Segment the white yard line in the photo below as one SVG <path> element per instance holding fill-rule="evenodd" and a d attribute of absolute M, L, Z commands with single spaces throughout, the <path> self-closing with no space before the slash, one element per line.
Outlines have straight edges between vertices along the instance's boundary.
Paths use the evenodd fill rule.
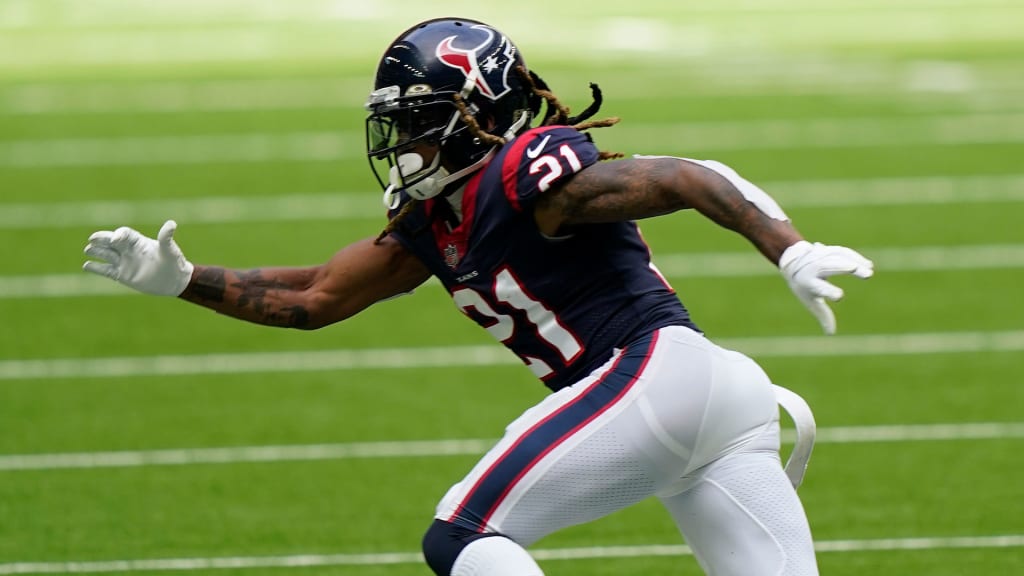
<path fill-rule="evenodd" d="M 17 115 L 75 114 L 111 114 L 314 109 L 323 108 L 332 109 L 360 107 L 368 90 L 368 82 L 364 79 L 321 77 L 203 81 L 199 80 L 150 82 L 69 84 L 65 83 L 33 83 L 0 88 L 0 114 Z"/>
<path fill-rule="evenodd" d="M 250 9 L 251 2 L 155 2 L 142 9 L 120 2 L 62 2 L 57 9 L 34 8 L 48 3 L 7 0 L 0 4 L 0 29 L 7 27 L 20 31 L 5 42 L 0 57 L 0 67 L 27 69 L 76 64 L 85 66 L 136 63 L 159 64 L 342 58 L 356 51 L 370 59 L 396 33 L 392 30 L 398 11 L 406 23 L 437 15 L 430 3 L 402 2 L 400 6 L 345 2 L 271 3 L 272 8 Z M 568 6 L 524 0 L 508 6 L 496 5 L 487 11 L 487 20 L 508 23 L 502 28 L 533 55 L 560 53 L 582 58 L 639 50 L 661 60 L 693 58 L 715 52 L 770 50 L 779 47 L 803 46 L 810 48 L 928 42 L 1017 41 L 1019 5 L 1008 1 L 982 3 L 976 7 L 954 2 L 873 3 L 864 5 L 781 1 L 768 4 L 745 2 L 721 8 L 716 4 L 697 9 L 682 9 L 674 1 L 648 2 L 631 17 L 623 17 L 612 2 L 594 2 L 584 15 Z M 524 13 L 546 11 L 548 20 L 523 19 Z M 574 18 L 574 27 L 560 25 L 566 18 Z"/>
<path fill-rule="evenodd" d="M 704 81 L 688 83 L 686 93 L 675 95 L 683 107 L 690 100 L 725 95 L 782 94 L 794 96 L 823 94 L 846 95 L 875 95 L 902 102 L 915 101 L 961 106 L 967 111 L 1015 111 L 1024 106 L 1020 99 L 1024 78 L 1015 77 L 1013 66 L 1001 61 L 943 62 L 923 61 L 901 62 L 870 61 L 840 62 L 827 61 L 818 56 L 768 59 L 729 66 L 701 62 L 678 65 L 676 73 L 682 77 L 700 78 Z M 350 110 L 361 105 L 368 90 L 367 78 L 351 76 L 309 76 L 299 77 L 113 82 L 27 82 L 0 87 L 0 115 L 18 116 L 160 114 L 175 113 L 310 110 Z M 590 80 L 598 81 L 607 99 L 652 101 L 652 87 L 666 83 L 662 68 L 633 68 L 620 70 L 611 78 L 594 71 L 560 71 L 555 80 L 565 91 L 585 87 Z"/>
<path fill-rule="evenodd" d="M 442 367 L 519 365 L 519 360 L 499 344 L 489 345 L 375 349 L 352 349 L 301 351 L 88 358 L 67 358 L 0 361 L 0 380 L 28 380 L 173 376 L 201 374 L 290 373 L 326 371 L 406 369 Z M 822 357 L 908 355 L 990 352 L 1018 352 L 1024 350 L 1024 330 L 997 332 L 956 332 L 777 337 L 739 338 L 716 339 L 723 346 L 741 351 L 755 357 Z"/>
<path fill-rule="evenodd" d="M 241 24 L 268 24 L 291 22 L 317 23 L 326 20 L 393 23 L 398 10 L 411 22 L 419 12 L 429 13 L 431 6 L 407 2 L 392 3 L 392 9 L 328 1 L 259 4 L 236 0 L 178 0 L 172 4 L 93 1 L 86 7 L 73 0 L 42 2 L 38 0 L 4 0 L 0 29 L 40 29 L 83 30 L 93 28 L 108 31 L 112 28 L 143 26 L 166 27 L 201 26 L 213 20 Z M 1015 0 L 833 0 L 824 3 L 805 0 L 731 0 L 709 4 L 661 2 L 680 15 L 790 12 L 831 14 L 835 12 L 872 14 L 883 16 L 888 12 L 915 9 L 955 19 L 957 10 L 989 11 L 1020 6 Z M 552 15 L 576 16 L 578 20 L 604 16 L 610 12 L 614 13 L 619 4 L 599 1 L 589 4 L 590 10 L 584 14 L 537 0 L 524 0 L 511 7 L 490 9 L 488 18 L 506 18 L 543 7 L 552 11 Z"/>
<path fill-rule="evenodd" d="M 667 124 L 622 124 L 602 135 L 603 147 L 646 153 L 669 153 L 687 151 L 711 152 L 737 150 L 810 148 L 832 148 L 841 149 L 878 146 L 1000 144 L 1024 142 L 1024 113 L 990 113 L 983 114 L 904 116 L 869 118 L 826 118 L 791 120 L 757 120 L 741 122 L 698 122 Z M 209 134 L 173 136 L 17 140 L 0 142 L 0 167 L 38 168 L 43 167 L 165 165 L 192 165 L 224 163 L 300 162 L 357 159 L 364 157 L 363 134 L 355 132 L 287 132 L 281 133 Z"/>
<path fill-rule="evenodd" d="M 362 134 L 354 132 L 291 132 L 285 133 L 208 134 L 202 135 L 111 138 L 91 138 L 0 142 L 0 167 L 117 166 L 148 165 L 202 165 L 200 164 L 323 161 L 354 159 L 364 155 Z"/>
<path fill-rule="evenodd" d="M 109 226 L 122 223 L 159 225 L 168 218 L 174 218 L 181 224 L 210 224 L 221 223 L 375 219 L 383 222 L 384 212 L 377 193 L 369 189 L 363 192 L 335 191 L 315 193 L 294 193 L 266 196 L 252 195 L 130 201 L 95 201 L 0 204 L 0 230 L 15 229 Z M 1011 203 L 1024 202 L 1024 173 L 991 175 L 777 181 L 759 182 L 786 208 L 796 208 Z"/>
<path fill-rule="evenodd" d="M 483 454 L 496 440 L 480 439 L 450 439 L 433 441 L 382 442 L 279 446 L 261 446 L 104 452 L 0 455 L 0 471 L 109 468 L 256 462 L 277 462 L 377 458 L 434 457 Z"/>
<path fill-rule="evenodd" d="M 285 556 L 262 556 L 146 559 L 91 561 L 23 562 L 0 564 L 0 575 L 181 571 L 225 569 L 288 568 L 373 565 L 423 564 L 421 552 L 386 552 L 359 554 L 308 554 Z M 976 548 L 1016 548 L 1024 546 L 1024 535 L 1010 534 L 994 536 L 982 536 L 899 538 L 860 540 L 822 540 L 815 543 L 815 550 L 821 553 L 841 553 L 873 551 L 940 550 Z M 637 546 L 599 546 L 582 548 L 538 549 L 530 551 L 534 558 L 543 561 L 576 560 L 587 559 L 689 556 L 693 553 L 688 546 L 676 544 Z"/>
<path fill-rule="evenodd" d="M 996 245 L 899 248 L 861 248 L 862 252 L 874 261 L 877 269 L 886 272 L 1017 269 L 1024 266 L 1024 244 Z M 134 296 L 139 294 L 109 280 L 80 271 L 68 274 L 25 276 L 0 276 L 0 299 L 21 299 L 120 296 Z M 654 261 L 662 273 L 671 278 L 703 278 L 773 276 L 778 274 L 777 269 L 756 253 L 712 252 L 714 253 L 655 254 Z M 435 280 L 431 279 L 426 286 L 441 286 Z"/>
<path fill-rule="evenodd" d="M 348 459 L 433 457 L 479 455 L 491 447 L 497 439 L 445 439 L 439 440 L 340 443 L 334 444 L 222 447 L 154 450 L 0 455 L 0 471 L 114 468 L 160 466 L 333 460 Z M 816 435 L 816 443 L 875 443 L 892 442 L 1024 439 L 1024 422 L 863 426 L 819 428 Z M 785 428 L 782 442 L 793 443 L 794 431 Z"/>
<path fill-rule="evenodd" d="M 879 271 L 892 272 L 998 269 L 1010 269 L 1024 267 L 1024 245 L 980 245 L 975 246 L 922 247 L 906 248 L 881 248 L 859 247 L 862 253 L 872 260 Z M 770 276 L 778 274 L 778 270 L 760 255 L 752 252 L 728 253 L 655 254 L 653 260 L 663 274 L 671 278 L 757 276 Z"/>
<path fill-rule="evenodd" d="M 136 226 L 145 223 L 162 224 L 166 219 L 173 218 L 181 224 L 200 223 L 209 224 L 243 222 L 263 222 L 376 219 L 383 223 L 386 217 L 377 192 L 368 188 L 364 193 L 345 192 L 264 196 L 211 197 L 170 200 L 129 201 L 91 201 L 85 202 L 0 204 L 0 229 L 53 228 L 84 226 L 109 226 L 113 223 L 131 223 Z M 1012 190 L 1019 189 L 1024 202 L 1024 174 L 1006 183 L 1008 187 L 998 187 Z M 986 193 L 980 187 L 977 193 Z"/>

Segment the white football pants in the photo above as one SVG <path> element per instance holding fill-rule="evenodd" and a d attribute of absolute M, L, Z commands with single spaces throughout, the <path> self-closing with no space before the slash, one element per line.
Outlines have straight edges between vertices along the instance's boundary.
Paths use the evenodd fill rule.
<path fill-rule="evenodd" d="M 779 413 L 774 388 L 764 371 L 748 356 L 721 348 L 689 328 L 672 326 L 619 350 L 606 364 L 578 382 L 545 398 L 509 425 L 504 436 L 459 483 L 453 486 L 438 505 L 436 517 L 481 532 L 498 532 L 524 547 L 562 528 L 594 520 L 655 495 L 665 505 L 706 573 L 712 576 L 817 576 L 812 540 L 804 510 L 779 460 Z M 500 573 L 483 566 L 472 574 Z"/>

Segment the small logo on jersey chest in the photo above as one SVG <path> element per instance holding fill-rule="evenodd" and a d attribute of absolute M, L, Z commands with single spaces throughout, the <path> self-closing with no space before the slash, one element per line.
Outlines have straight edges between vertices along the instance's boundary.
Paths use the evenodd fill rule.
<path fill-rule="evenodd" d="M 458 266 L 460 259 L 458 248 L 452 243 L 448 243 L 445 247 L 443 251 L 444 262 L 449 268 L 454 269 Z"/>

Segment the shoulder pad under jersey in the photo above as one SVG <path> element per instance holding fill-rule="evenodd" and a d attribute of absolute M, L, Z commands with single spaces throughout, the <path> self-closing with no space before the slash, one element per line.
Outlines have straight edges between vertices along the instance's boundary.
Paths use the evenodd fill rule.
<path fill-rule="evenodd" d="M 521 210 L 531 205 L 539 195 L 556 186 L 584 168 L 599 161 L 599 151 L 587 135 L 567 126 L 551 126 L 532 129 L 519 136 L 510 143 L 501 163 L 501 176 L 505 195 L 514 208 Z"/>

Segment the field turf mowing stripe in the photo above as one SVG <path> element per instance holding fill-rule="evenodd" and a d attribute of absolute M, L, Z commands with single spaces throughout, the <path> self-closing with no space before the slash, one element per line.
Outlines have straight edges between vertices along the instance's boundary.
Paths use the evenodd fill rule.
<path fill-rule="evenodd" d="M 447 439 L 395 442 L 364 442 L 305 445 L 254 446 L 136 451 L 92 452 L 0 455 L 0 471 L 112 468 L 209 464 L 226 464 L 248 462 L 280 462 L 349 459 L 358 458 L 398 458 L 479 455 L 494 445 L 497 439 Z M 816 443 L 864 443 L 1004 439 L 1024 439 L 1024 422 L 987 422 L 958 424 L 855 426 L 817 429 Z M 795 440 L 794 430 L 783 430 L 783 442 L 789 444 Z"/>
<path fill-rule="evenodd" d="M 76 562 L 20 562 L 0 564 L 0 575 L 182 571 L 226 569 L 289 568 L 366 565 L 418 564 L 423 562 L 421 552 L 393 552 L 366 554 L 308 554 L 284 556 L 180 558 L 119 560 Z M 1015 548 L 1024 546 L 1024 534 L 945 537 L 899 538 L 863 540 L 828 540 L 816 542 L 815 549 L 821 553 L 844 553 L 866 551 L 924 550 L 979 548 Z M 602 558 L 628 558 L 662 556 L 687 556 L 693 553 L 686 545 L 649 545 L 645 546 L 603 546 L 580 548 L 532 549 L 531 554 L 539 561 L 572 560 Z"/>
<path fill-rule="evenodd" d="M 0 229 L 45 229 L 84 226 L 109 226 L 111 222 L 151 223 L 158 225 L 172 216 L 182 222 L 199 223 L 256 222 L 282 222 L 316 220 L 342 221 L 364 219 L 383 220 L 383 209 L 371 194 L 334 191 L 308 194 L 295 193 L 278 196 L 227 196 L 172 200 L 128 201 L 87 201 L 81 202 L 0 204 Z M 786 208 L 1005 203 L 1024 203 L 1024 174 L 952 176 L 762 182 L 758 183 Z"/>
<path fill-rule="evenodd" d="M 992 245 L 926 246 L 903 248 L 871 248 L 862 250 L 875 264 L 876 268 L 887 272 L 914 272 L 931 271 L 1012 269 L 1024 267 L 1024 245 L 1018 244 Z M 778 270 L 757 253 L 710 252 L 698 253 L 657 254 L 653 260 L 660 270 L 668 278 L 704 278 L 770 276 L 778 274 Z M 83 272 L 64 274 L 29 276 L 0 276 L 0 299 L 39 298 L 66 298 L 88 296 L 133 296 L 139 294 L 113 281 Z M 427 285 L 440 286 L 432 278 Z"/>
<path fill-rule="evenodd" d="M 99 378 L 209 374 L 227 374 L 349 370 L 358 369 L 399 369 L 441 367 L 514 365 L 520 362 L 512 353 L 498 345 L 470 346 L 320 350 L 305 351 L 89 358 L 70 358 L 0 361 L 0 380 Z M 997 332 L 948 332 L 850 335 L 839 336 L 723 338 L 718 341 L 721 345 L 759 358 L 911 355 L 989 352 L 1015 352 L 1024 350 L 1024 331 Z"/>
<path fill-rule="evenodd" d="M 920 145 L 1021 144 L 1024 140 L 1024 112 L 922 116 L 898 116 L 863 118 L 760 119 L 735 122 L 687 122 L 623 125 L 608 133 L 607 145 L 639 151 L 649 150 L 653 141 L 664 151 L 679 150 L 720 151 L 725 150 L 828 149 Z M 365 157 L 364 136 L 361 132 L 294 131 L 279 133 L 264 132 L 137 136 L 118 138 L 73 138 L 0 141 L 0 168 L 35 168 L 85 166 L 191 165 L 228 163 L 299 162 L 324 162 Z"/>

